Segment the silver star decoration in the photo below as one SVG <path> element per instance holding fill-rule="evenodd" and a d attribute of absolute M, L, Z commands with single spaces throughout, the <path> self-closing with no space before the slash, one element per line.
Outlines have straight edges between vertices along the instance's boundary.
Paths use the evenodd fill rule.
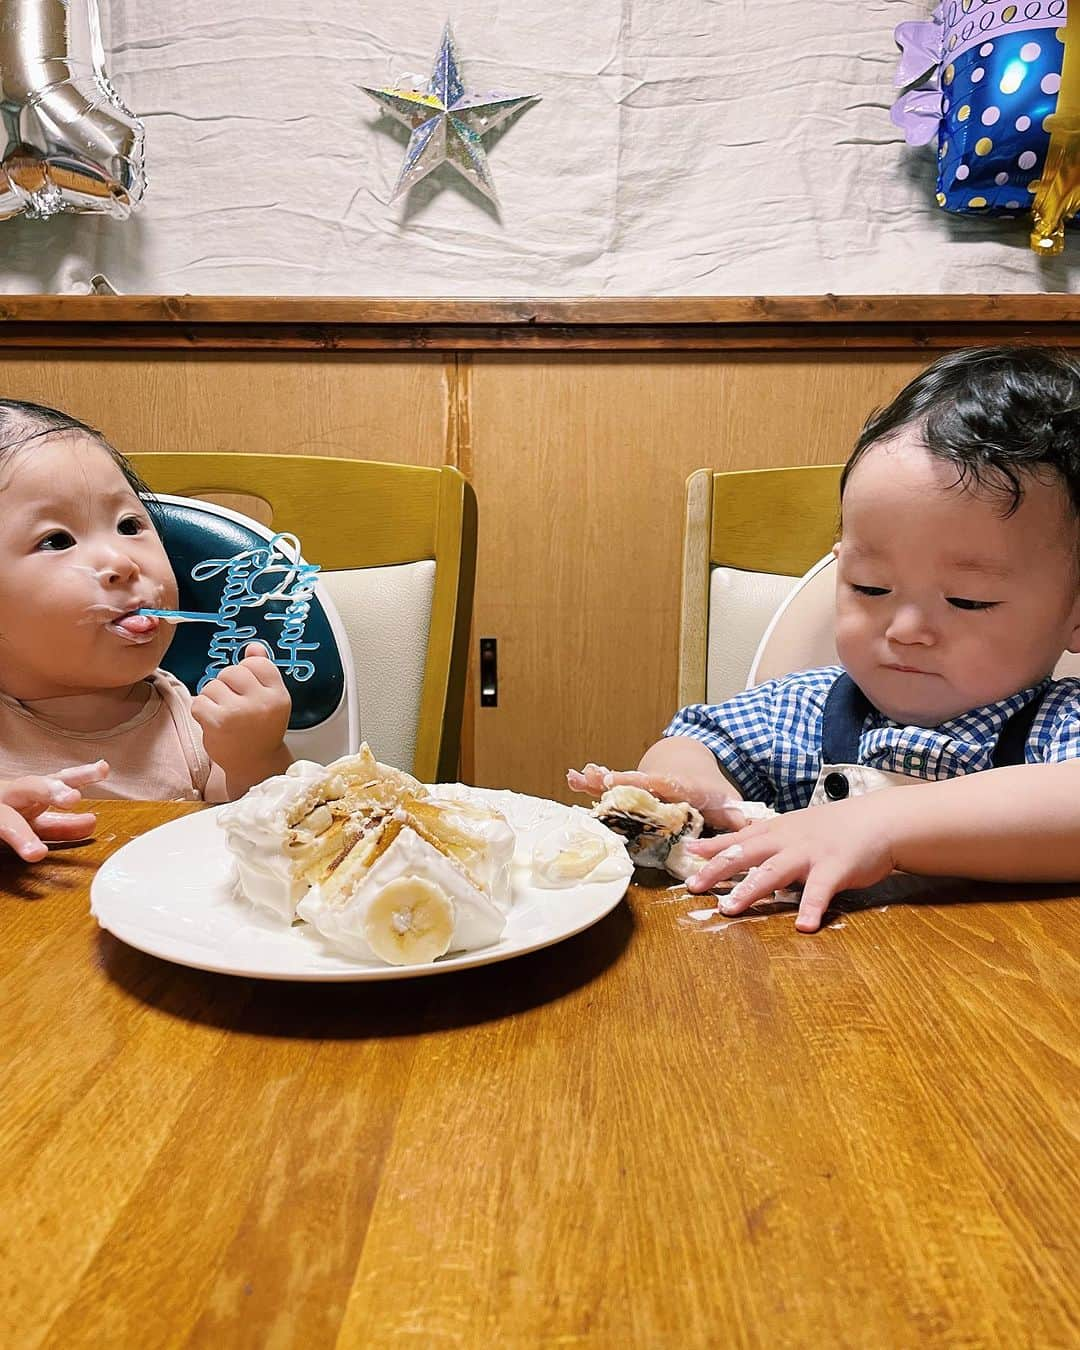
<path fill-rule="evenodd" d="M 466 92 L 461 78 L 453 35 L 448 21 L 444 29 L 441 43 L 426 91 L 403 88 L 360 88 L 412 131 L 403 165 L 391 197 L 392 202 L 445 162 L 452 166 L 496 205 L 498 200 L 481 137 L 499 126 L 524 105 L 538 100 L 538 96 L 497 93 L 479 94 Z"/>

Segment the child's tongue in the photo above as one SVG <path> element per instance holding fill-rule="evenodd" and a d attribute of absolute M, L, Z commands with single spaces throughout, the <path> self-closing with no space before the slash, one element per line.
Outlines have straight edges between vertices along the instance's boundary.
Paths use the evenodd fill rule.
<path fill-rule="evenodd" d="M 115 626 L 132 635 L 143 635 L 155 631 L 161 620 L 153 616 L 134 613 L 125 616 L 117 620 Z"/>

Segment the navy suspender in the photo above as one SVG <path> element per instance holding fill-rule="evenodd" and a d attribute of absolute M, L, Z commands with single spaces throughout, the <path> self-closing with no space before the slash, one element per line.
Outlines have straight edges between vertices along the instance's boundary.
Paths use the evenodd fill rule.
<path fill-rule="evenodd" d="M 1045 694 L 1036 697 L 1016 713 L 1012 715 L 1000 734 L 992 757 L 993 767 L 999 767 L 1025 763 L 1025 747 L 1034 721 L 1042 704 Z"/>
<path fill-rule="evenodd" d="M 873 708 L 863 692 L 846 673 L 842 673 L 830 689 L 824 707 L 822 739 L 822 764 L 857 764 L 862 727 Z M 1044 696 L 1039 695 L 1011 716 L 1000 733 L 992 757 L 993 767 L 1024 764 L 1026 743 Z"/>
<path fill-rule="evenodd" d="M 858 752 L 862 728 L 867 717 L 873 711 L 872 706 L 862 691 L 845 671 L 837 679 L 828 693 L 824 708 L 822 738 L 822 764 L 858 764 Z"/>

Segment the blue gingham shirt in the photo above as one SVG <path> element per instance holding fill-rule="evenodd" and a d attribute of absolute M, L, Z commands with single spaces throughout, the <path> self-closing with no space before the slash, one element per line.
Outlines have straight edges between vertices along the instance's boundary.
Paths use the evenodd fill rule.
<path fill-rule="evenodd" d="M 808 806 L 822 766 L 823 711 L 827 695 L 843 669 L 835 666 L 795 673 L 748 689 L 717 705 L 691 705 L 678 712 L 663 734 L 696 739 L 711 748 L 723 773 L 747 800 L 761 801 L 782 812 Z M 1080 678 L 1044 681 L 996 703 L 974 709 L 932 728 L 896 724 L 874 709 L 863 725 L 859 743 L 858 762 L 878 769 L 933 780 L 949 778 L 992 767 L 992 757 L 999 734 L 1010 717 L 1045 691 L 1043 702 L 1033 722 L 1025 747 L 1025 762 L 1034 763 L 1080 758 Z"/>

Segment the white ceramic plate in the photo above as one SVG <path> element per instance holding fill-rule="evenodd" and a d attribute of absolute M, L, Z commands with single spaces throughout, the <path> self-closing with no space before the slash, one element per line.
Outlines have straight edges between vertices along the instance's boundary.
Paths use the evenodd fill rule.
<path fill-rule="evenodd" d="M 302 981 L 373 981 L 424 976 L 497 962 L 554 944 L 591 926 L 613 909 L 625 892 L 633 869 L 623 850 L 626 874 L 613 881 L 588 882 L 561 889 L 534 888 L 526 864 L 536 841 L 570 822 L 613 839 L 617 838 L 583 809 L 503 791 L 444 784 L 438 793 L 487 804 L 502 811 L 517 834 L 512 907 L 501 940 L 486 948 L 448 955 L 431 964 L 403 966 L 361 961 L 334 951 L 306 923 L 287 928 L 234 894 L 234 868 L 213 808 L 163 824 L 123 846 L 98 870 L 91 887 L 91 912 L 105 929 L 132 947 L 184 966 L 255 978 Z"/>

